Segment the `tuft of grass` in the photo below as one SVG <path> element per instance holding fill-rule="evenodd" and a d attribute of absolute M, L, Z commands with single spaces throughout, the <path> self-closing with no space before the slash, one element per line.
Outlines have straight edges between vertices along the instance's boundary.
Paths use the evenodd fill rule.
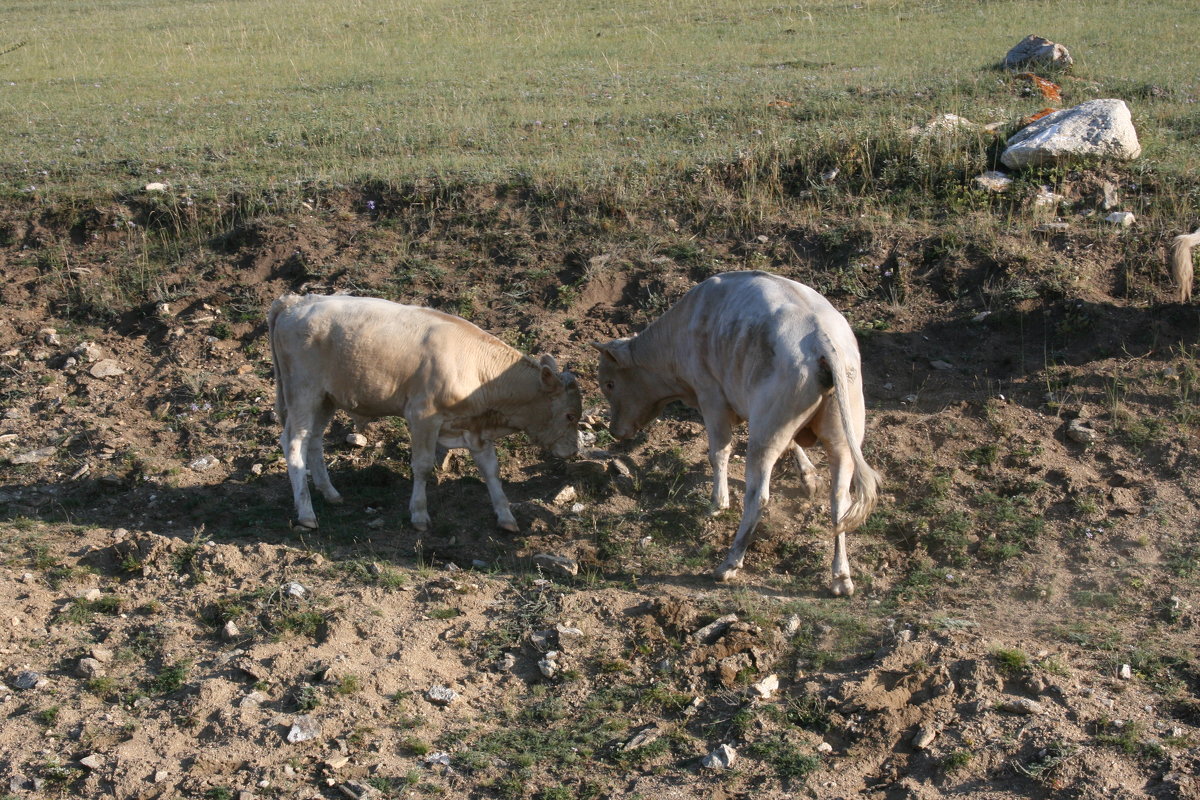
<path fill-rule="evenodd" d="M 773 769 L 778 778 L 785 781 L 802 778 L 820 767 L 821 761 L 818 756 L 804 752 L 799 745 L 780 736 L 776 736 L 765 740 L 753 743 L 747 747 L 746 752 L 750 755 L 761 760 Z"/>
<path fill-rule="evenodd" d="M 939 762 L 939 766 L 944 773 L 951 774 L 960 770 L 967 766 L 972 759 L 972 752 L 964 749 L 961 749 L 952 751 L 943 757 Z"/>
<path fill-rule="evenodd" d="M 173 664 L 166 665 L 149 681 L 148 689 L 155 694 L 164 695 L 177 691 L 183 687 L 187 679 L 192 664 L 186 660 Z"/>
<path fill-rule="evenodd" d="M 1015 648 L 998 648 L 992 650 L 991 654 L 996 663 L 999 672 L 1009 678 L 1016 678 L 1028 671 L 1030 664 L 1029 656 L 1022 650 Z"/>

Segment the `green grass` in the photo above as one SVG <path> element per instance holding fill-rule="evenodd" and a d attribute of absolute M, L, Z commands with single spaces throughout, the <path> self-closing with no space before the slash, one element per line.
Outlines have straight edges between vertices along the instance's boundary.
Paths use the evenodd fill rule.
<path fill-rule="evenodd" d="M 506 182 L 519 175 L 553 182 L 615 178 L 633 192 L 661 169 L 812 150 L 813 138 L 839 145 L 844 171 L 919 172 L 939 145 L 927 144 L 892 162 L 871 144 L 870 135 L 950 111 L 984 122 L 1025 114 L 1041 101 L 1020 97 L 990 68 L 1027 29 L 1049 30 L 1072 48 L 1077 64 L 1065 87 L 1070 101 L 1115 95 L 1141 101 L 1148 85 L 1166 87 L 1166 95 L 1135 107 L 1135 119 L 1145 127 L 1148 158 L 1167 159 L 1179 175 L 1196 166 L 1193 116 L 1185 104 L 1196 70 L 1192 36 L 1178 21 L 1193 9 L 1188 0 L 1143 3 L 1109 0 L 1084 5 L 1020 0 L 998 4 L 960 0 L 854 4 L 825 0 L 790 7 L 760 0 L 670 3 L 636 0 L 598 5 L 512 0 L 465 5 L 416 0 L 400 10 L 382 0 L 263 0 L 250 6 L 230 0 L 200 4 L 118 0 L 42 3 L 20 0 L 10 8 L 12 39 L 27 45 L 4 56 L 3 106 L 10 134 L 0 148 L 0 168 L 7 191 L 46 195 L 126 191 L 150 181 L 168 181 L 177 193 L 159 201 L 161 215 L 185 218 L 192 211 L 173 199 L 186 192 L 203 201 L 212 187 L 288 187 L 298 205 L 304 181 L 343 181 L 365 175 L 389 181 L 456 174 Z M 1137 13 L 1139 36 L 1126 36 L 1129 14 Z M 927 48 L 929 29 L 939 29 L 939 48 Z M 1146 41 L 1153 41 L 1160 58 L 1144 59 Z"/>

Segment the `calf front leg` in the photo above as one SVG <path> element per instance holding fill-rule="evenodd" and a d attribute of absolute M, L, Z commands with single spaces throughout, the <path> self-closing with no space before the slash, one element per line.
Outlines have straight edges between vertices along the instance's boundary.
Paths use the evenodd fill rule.
<path fill-rule="evenodd" d="M 715 573 L 716 580 L 724 582 L 732 579 L 743 566 L 745 554 L 754 536 L 755 531 L 770 497 L 769 483 L 774 465 L 787 443 L 786 438 L 776 435 L 763 442 L 756 442 L 752 433 L 747 455 L 746 486 L 742 517 L 729 554 Z"/>
<path fill-rule="evenodd" d="M 429 529 L 431 521 L 427 506 L 426 484 L 433 471 L 436 461 L 436 449 L 441 423 L 440 417 L 430 417 L 423 419 L 410 420 L 412 455 L 411 465 L 413 477 L 413 488 L 409 506 L 411 523 L 416 530 L 423 532 Z"/>
<path fill-rule="evenodd" d="M 485 482 L 500 529 L 511 532 L 518 532 L 519 528 L 503 490 L 499 475 L 499 463 L 493 442 L 480 440 L 472 442 L 468 440 L 467 445 Z"/>
<path fill-rule="evenodd" d="M 711 513 L 715 515 L 730 507 L 728 483 L 728 468 L 732 447 L 732 424 L 730 411 L 725 403 L 703 404 L 703 414 L 709 447 L 708 451 L 713 483 L 711 498 Z"/>

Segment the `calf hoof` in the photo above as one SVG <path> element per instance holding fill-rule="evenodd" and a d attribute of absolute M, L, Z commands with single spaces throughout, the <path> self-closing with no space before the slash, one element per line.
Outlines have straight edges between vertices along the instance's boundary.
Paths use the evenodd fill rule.
<path fill-rule="evenodd" d="M 310 530 L 314 530 L 318 529 L 318 524 L 315 517 L 309 518 L 301 518 L 292 522 L 292 527 L 297 528 L 301 528 Z"/>
<path fill-rule="evenodd" d="M 832 585 L 832 593 L 836 596 L 842 596 L 849 597 L 854 594 L 855 588 L 853 582 L 849 576 L 843 577 L 834 577 Z"/>
<path fill-rule="evenodd" d="M 340 494 L 335 492 L 334 494 L 323 495 L 326 502 L 335 505 L 342 505 L 344 502 L 344 498 Z"/>
<path fill-rule="evenodd" d="M 737 574 L 739 569 L 731 565 L 723 564 L 714 572 L 715 579 L 719 582 L 726 583 L 731 581 Z"/>
<path fill-rule="evenodd" d="M 502 530 L 511 533 L 520 533 L 520 528 L 518 524 L 514 519 L 509 521 L 498 521 L 498 527 Z"/>
<path fill-rule="evenodd" d="M 414 529 L 419 532 L 426 532 L 430 529 L 431 519 L 428 514 L 423 515 L 416 515 L 412 517 L 411 524 Z"/>

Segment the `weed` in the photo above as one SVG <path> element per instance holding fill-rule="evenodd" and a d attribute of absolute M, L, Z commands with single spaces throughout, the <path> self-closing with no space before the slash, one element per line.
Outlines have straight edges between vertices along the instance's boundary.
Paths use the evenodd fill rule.
<path fill-rule="evenodd" d="M 343 695 L 348 695 L 353 694 L 361 689 L 361 680 L 355 675 L 349 674 L 342 677 L 335 688 L 336 693 Z"/>
<path fill-rule="evenodd" d="M 1055 774 L 1063 764 L 1079 753 L 1079 748 L 1065 743 L 1060 740 L 1055 740 L 1038 751 L 1035 758 L 1025 762 L 1014 761 L 1013 766 L 1016 771 L 1041 783 L 1050 784 Z"/>
<path fill-rule="evenodd" d="M 1119 722 L 1103 717 L 1095 723 L 1095 738 L 1099 743 L 1114 747 L 1128 755 L 1146 758 L 1159 758 L 1163 753 L 1161 745 L 1146 739 L 1142 726 L 1136 721 Z"/>
<path fill-rule="evenodd" d="M 38 712 L 33 716 L 42 724 L 48 727 L 52 727 L 57 722 L 61 709 L 57 704 L 46 708 Z"/>
<path fill-rule="evenodd" d="M 462 612 L 460 609 L 453 607 L 436 608 L 428 612 L 431 618 L 444 620 L 451 619 L 461 616 Z"/>
<path fill-rule="evenodd" d="M 774 769 L 776 775 L 782 780 L 788 780 L 802 778 L 820 767 L 821 761 L 819 757 L 803 751 L 798 745 L 780 736 L 750 744 L 747 750 L 748 754 L 762 760 Z"/>
<path fill-rule="evenodd" d="M 997 665 L 997 670 L 1007 677 L 1015 678 L 1025 673 L 1029 668 L 1030 663 L 1029 657 L 1024 651 L 1014 648 L 994 648 L 991 654 Z"/>
<path fill-rule="evenodd" d="M 972 752 L 964 749 L 961 749 L 952 751 L 943 757 L 939 762 L 939 766 L 944 773 L 949 774 L 956 772 L 965 767 L 969 764 L 972 758 Z"/>
<path fill-rule="evenodd" d="M 212 787 L 204 792 L 204 797 L 207 800 L 232 800 L 234 796 L 233 791 L 226 787 Z"/>
<path fill-rule="evenodd" d="M 301 712 L 310 711 L 320 706 L 322 701 L 323 695 L 322 691 L 317 687 L 309 685 L 304 685 L 295 690 L 292 696 L 292 700 L 296 710 Z"/>
<path fill-rule="evenodd" d="M 118 688 L 118 684 L 116 680 L 107 676 L 102 676 L 90 679 L 85 684 L 86 689 L 91 693 L 107 701 L 117 694 Z"/>
<path fill-rule="evenodd" d="M 156 694 L 163 695 L 172 693 L 183 687 L 186 681 L 192 664 L 187 660 L 173 664 L 165 665 L 149 682 L 148 686 L 149 690 Z"/>

